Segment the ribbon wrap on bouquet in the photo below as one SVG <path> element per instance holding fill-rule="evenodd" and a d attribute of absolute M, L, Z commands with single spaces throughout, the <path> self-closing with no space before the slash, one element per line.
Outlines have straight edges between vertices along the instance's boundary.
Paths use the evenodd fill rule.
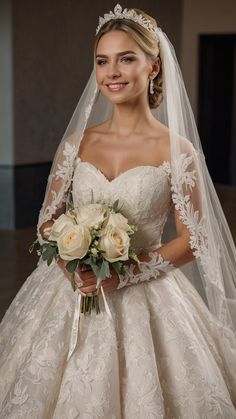
<path fill-rule="evenodd" d="M 72 326 L 71 334 L 70 338 L 69 349 L 67 357 L 67 361 L 70 359 L 76 347 L 78 339 L 80 322 L 81 301 L 83 295 L 79 289 L 78 287 L 75 292 L 76 293 L 75 304 L 73 319 Z M 112 315 L 108 304 L 105 295 L 102 285 L 100 286 L 102 279 L 103 278 L 98 278 L 97 280 L 97 284 L 96 288 L 100 288 L 104 303 L 106 313 L 107 313 L 110 318 L 111 319 L 112 319 Z"/>

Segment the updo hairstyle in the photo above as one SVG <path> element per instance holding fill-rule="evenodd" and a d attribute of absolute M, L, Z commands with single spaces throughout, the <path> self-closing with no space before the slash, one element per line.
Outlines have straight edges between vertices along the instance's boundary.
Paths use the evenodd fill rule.
<path fill-rule="evenodd" d="M 108 32 L 116 30 L 123 31 L 129 34 L 136 42 L 143 51 L 145 53 L 152 59 L 155 60 L 158 56 L 160 59 L 159 52 L 159 42 L 155 38 L 153 34 L 144 27 L 137 23 L 131 20 L 125 19 L 115 19 L 107 22 L 102 26 L 96 36 L 94 48 L 95 52 L 96 51 L 98 43 L 102 36 Z M 157 76 L 153 79 L 153 87 L 154 93 L 151 95 L 148 88 L 148 97 L 149 105 L 151 109 L 157 108 L 163 100 L 162 83 L 163 85 L 162 69 L 162 65 L 161 63 L 159 72 Z M 145 18 L 151 21 L 154 27 L 158 27 L 156 21 L 150 16 L 141 10 L 134 8 L 137 14 L 141 14 Z"/>

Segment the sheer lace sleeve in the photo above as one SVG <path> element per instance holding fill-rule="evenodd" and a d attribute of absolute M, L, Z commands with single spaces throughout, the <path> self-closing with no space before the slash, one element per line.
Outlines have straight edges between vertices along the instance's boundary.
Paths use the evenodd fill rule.
<path fill-rule="evenodd" d="M 57 151 L 54 161 L 53 167 L 49 176 L 44 201 L 39 216 L 37 229 L 39 242 L 43 242 L 42 232 L 47 222 L 56 218 L 62 213 L 65 212 L 67 204 L 70 200 L 70 192 L 75 160 L 76 154 L 76 147 L 72 143 L 71 139 L 68 138 L 62 142 Z"/>

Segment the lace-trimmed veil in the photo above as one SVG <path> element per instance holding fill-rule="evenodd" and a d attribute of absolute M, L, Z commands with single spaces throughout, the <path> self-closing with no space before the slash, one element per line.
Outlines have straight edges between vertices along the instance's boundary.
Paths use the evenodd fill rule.
<path fill-rule="evenodd" d="M 164 98 L 162 104 L 152 113 L 170 129 L 171 154 L 170 159 L 172 200 L 181 220 L 189 229 L 191 248 L 196 258 L 184 267 L 191 273 L 188 277 L 205 301 L 209 309 L 224 326 L 228 330 L 233 330 L 236 336 L 236 253 L 231 234 L 206 166 L 194 118 L 173 47 L 164 32 L 158 27 L 159 46 L 163 72 L 163 85 Z M 44 202 L 39 216 L 38 229 L 39 241 L 43 241 L 39 229 L 45 222 L 56 217 L 66 209 L 67 204 L 71 199 L 71 188 L 73 173 L 80 144 L 84 131 L 88 127 L 93 126 L 107 119 L 111 112 L 111 106 L 105 98 L 98 94 L 94 68 L 61 142 L 55 155 L 48 181 Z M 173 223 L 167 223 L 171 235 L 174 228 Z"/>

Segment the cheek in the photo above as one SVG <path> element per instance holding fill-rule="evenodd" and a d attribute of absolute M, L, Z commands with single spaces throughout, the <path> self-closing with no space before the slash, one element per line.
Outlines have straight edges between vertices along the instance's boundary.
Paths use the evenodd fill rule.
<path fill-rule="evenodd" d="M 100 80 L 99 74 L 96 72 L 96 80 L 98 85 L 99 85 L 101 81 Z"/>
<path fill-rule="evenodd" d="M 99 86 L 102 82 L 104 78 L 103 69 L 99 67 L 97 67 L 96 70 L 96 79 L 98 85 L 99 83 Z"/>
<path fill-rule="evenodd" d="M 148 78 L 148 74 L 147 70 L 143 68 L 144 69 L 140 69 L 134 73 L 133 74 L 133 81 L 134 81 L 136 85 L 141 86 L 146 84 Z"/>
<path fill-rule="evenodd" d="M 139 80 L 141 81 L 148 78 L 149 70 L 147 67 L 147 65 L 139 63 L 141 64 L 138 65 L 133 67 L 132 70 L 132 75 L 135 80 Z"/>

